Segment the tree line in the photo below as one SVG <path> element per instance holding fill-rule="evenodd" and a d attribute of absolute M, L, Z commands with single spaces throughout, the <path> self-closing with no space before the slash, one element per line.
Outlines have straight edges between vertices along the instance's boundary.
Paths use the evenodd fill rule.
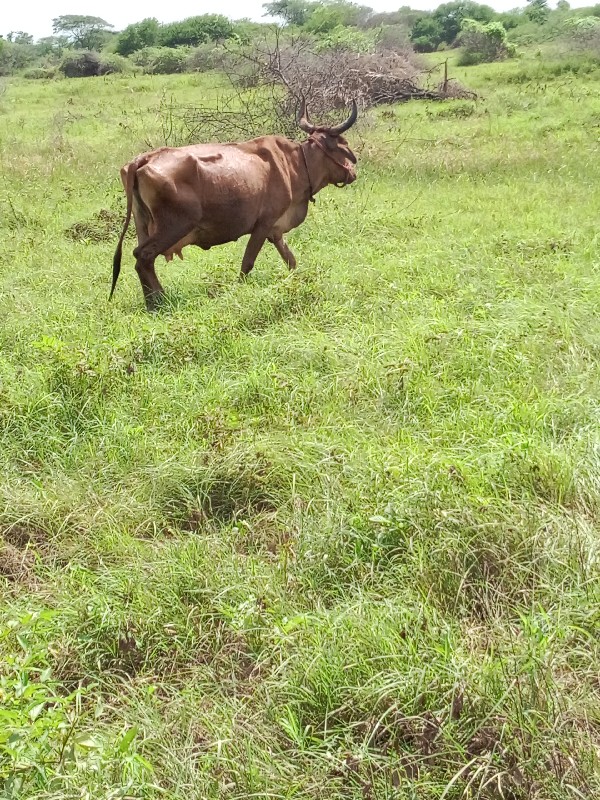
<path fill-rule="evenodd" d="M 526 7 L 508 12 L 497 12 L 488 5 L 469 0 L 454 0 L 442 4 L 432 11 L 419 11 L 404 5 L 394 12 L 378 13 L 368 6 L 342 0 L 273 0 L 262 5 L 268 21 L 260 23 L 243 20 L 233 21 L 220 14 L 196 15 L 177 22 L 161 23 L 156 18 L 146 18 L 119 31 L 101 16 L 65 15 L 53 19 L 53 35 L 35 41 L 28 32 L 14 31 L 0 38 L 0 76 L 29 71 L 29 77 L 47 77 L 58 69 L 68 76 L 101 74 L 123 70 L 131 63 L 145 70 L 158 72 L 181 71 L 189 66 L 191 49 L 213 47 L 229 42 L 248 44 L 274 20 L 286 30 L 312 37 L 323 47 L 346 47 L 364 52 L 381 43 L 390 49 L 412 48 L 418 52 L 431 52 L 461 45 L 467 53 L 466 63 L 505 57 L 511 53 L 512 43 L 530 43 L 566 26 L 584 36 L 600 34 L 600 4 L 572 11 L 567 0 L 559 0 L 556 10 L 550 10 L 546 0 L 527 0 Z M 197 69 L 204 60 L 199 56 L 192 62 Z"/>

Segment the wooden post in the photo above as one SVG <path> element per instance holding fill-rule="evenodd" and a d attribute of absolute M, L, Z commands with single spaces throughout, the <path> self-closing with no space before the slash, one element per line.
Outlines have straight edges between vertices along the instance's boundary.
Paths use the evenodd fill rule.
<path fill-rule="evenodd" d="M 443 93 L 447 95 L 448 77 L 448 59 L 446 59 L 444 63 L 444 72 Z"/>

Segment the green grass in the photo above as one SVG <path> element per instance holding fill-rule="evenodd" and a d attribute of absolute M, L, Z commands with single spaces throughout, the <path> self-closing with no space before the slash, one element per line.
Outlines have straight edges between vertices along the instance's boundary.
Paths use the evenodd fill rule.
<path fill-rule="evenodd" d="M 466 69 L 456 74 L 483 95 L 474 103 L 413 104 L 374 113 L 351 138 L 360 157 L 360 178 L 350 189 L 323 191 L 306 224 L 289 237 L 300 266 L 290 277 L 272 248 L 264 250 L 247 285 L 236 282 L 244 243 L 187 253 L 185 262 L 157 267 L 170 296 L 167 310 L 149 316 L 129 256 L 113 303 L 107 305 L 111 259 L 124 206 L 118 168 L 161 136 L 157 111 L 164 91 L 185 103 L 211 95 L 208 80 L 194 76 L 9 83 L 0 98 L 0 225 L 2 230 L 0 316 L 0 796 L 10 798 L 402 798 L 591 798 L 600 792 L 599 588 L 600 442 L 600 240 L 599 85 L 595 76 L 560 75 L 547 86 L 511 80 L 517 64 Z"/>

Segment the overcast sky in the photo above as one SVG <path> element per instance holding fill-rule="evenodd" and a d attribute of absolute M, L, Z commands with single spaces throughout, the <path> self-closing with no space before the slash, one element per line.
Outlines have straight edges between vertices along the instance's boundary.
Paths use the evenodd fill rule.
<path fill-rule="evenodd" d="M 132 23 L 147 17 L 155 17 L 162 22 L 176 21 L 189 16 L 207 13 L 221 13 L 233 19 L 248 17 L 259 21 L 263 13 L 262 6 L 263 0 L 20 0 L 1 0 L 0 19 L 0 34 L 6 34 L 11 31 L 24 30 L 38 38 L 52 34 L 52 19 L 60 15 L 75 14 L 99 16 L 119 30 Z M 377 11 L 393 11 L 406 4 L 419 9 L 436 8 L 442 0 L 362 0 L 362 4 L 372 7 Z M 525 5 L 524 0 L 487 0 L 488 4 L 499 10 L 506 10 Z M 574 0 L 573 6 L 593 5 L 596 0 Z"/>

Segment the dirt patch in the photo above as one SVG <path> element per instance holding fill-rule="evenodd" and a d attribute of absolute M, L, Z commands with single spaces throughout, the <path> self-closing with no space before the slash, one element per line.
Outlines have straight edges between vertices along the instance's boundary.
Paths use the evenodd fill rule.
<path fill-rule="evenodd" d="M 51 595 L 51 583 L 47 581 L 40 572 L 46 569 L 64 568 L 70 561 L 69 552 L 58 548 L 53 536 L 49 530 L 35 523 L 27 521 L 9 525 L 0 525 L 0 560 L 8 564 L 11 557 L 17 554 L 24 566 L 24 570 L 20 571 L 18 578 L 11 581 Z M 9 578 L 8 567 L 4 571 L 0 564 L 0 577 Z"/>
<path fill-rule="evenodd" d="M 276 514 L 277 510 L 274 495 L 273 477 L 276 470 L 273 464 L 266 458 L 257 456 L 252 463 L 240 464 L 237 471 L 226 464 L 217 468 L 197 483 L 189 493 L 201 500 L 199 506 L 192 507 L 188 506 L 176 512 L 174 521 L 181 529 L 193 532 L 199 532 L 213 521 L 219 524 L 234 522 L 243 519 Z M 171 504 L 171 508 L 180 504 L 176 501 Z"/>
<path fill-rule="evenodd" d="M 101 209 L 88 219 L 77 222 L 65 230 L 65 237 L 77 242 L 91 242 L 112 241 L 119 238 L 123 226 L 124 220 L 122 213 L 108 209 Z M 133 225 L 128 232 L 128 237 L 134 237 Z"/>
<path fill-rule="evenodd" d="M 7 543 L 21 550 L 31 547 L 41 548 L 47 546 L 48 540 L 48 536 L 47 532 L 38 526 L 20 523 L 6 528 L 0 529 L 0 537 Z"/>
<path fill-rule="evenodd" d="M 34 572 L 37 552 L 43 552 L 48 549 L 48 537 L 46 532 L 37 526 L 25 524 L 19 524 L 4 528 L 0 528 L 0 577 L 4 578 L 11 584 L 33 588 L 37 582 Z"/>
<path fill-rule="evenodd" d="M 22 550 L 9 543 L 0 543 L 0 576 L 4 578 L 11 583 L 30 586 L 34 583 L 33 568 L 35 561 L 35 555 L 29 550 Z"/>
<path fill-rule="evenodd" d="M 572 237 L 549 237 L 551 238 L 540 237 L 523 240 L 510 238 L 502 235 L 495 243 L 495 250 L 499 255 L 528 258 L 539 257 L 550 255 L 571 254 L 575 248 L 575 244 Z"/>

